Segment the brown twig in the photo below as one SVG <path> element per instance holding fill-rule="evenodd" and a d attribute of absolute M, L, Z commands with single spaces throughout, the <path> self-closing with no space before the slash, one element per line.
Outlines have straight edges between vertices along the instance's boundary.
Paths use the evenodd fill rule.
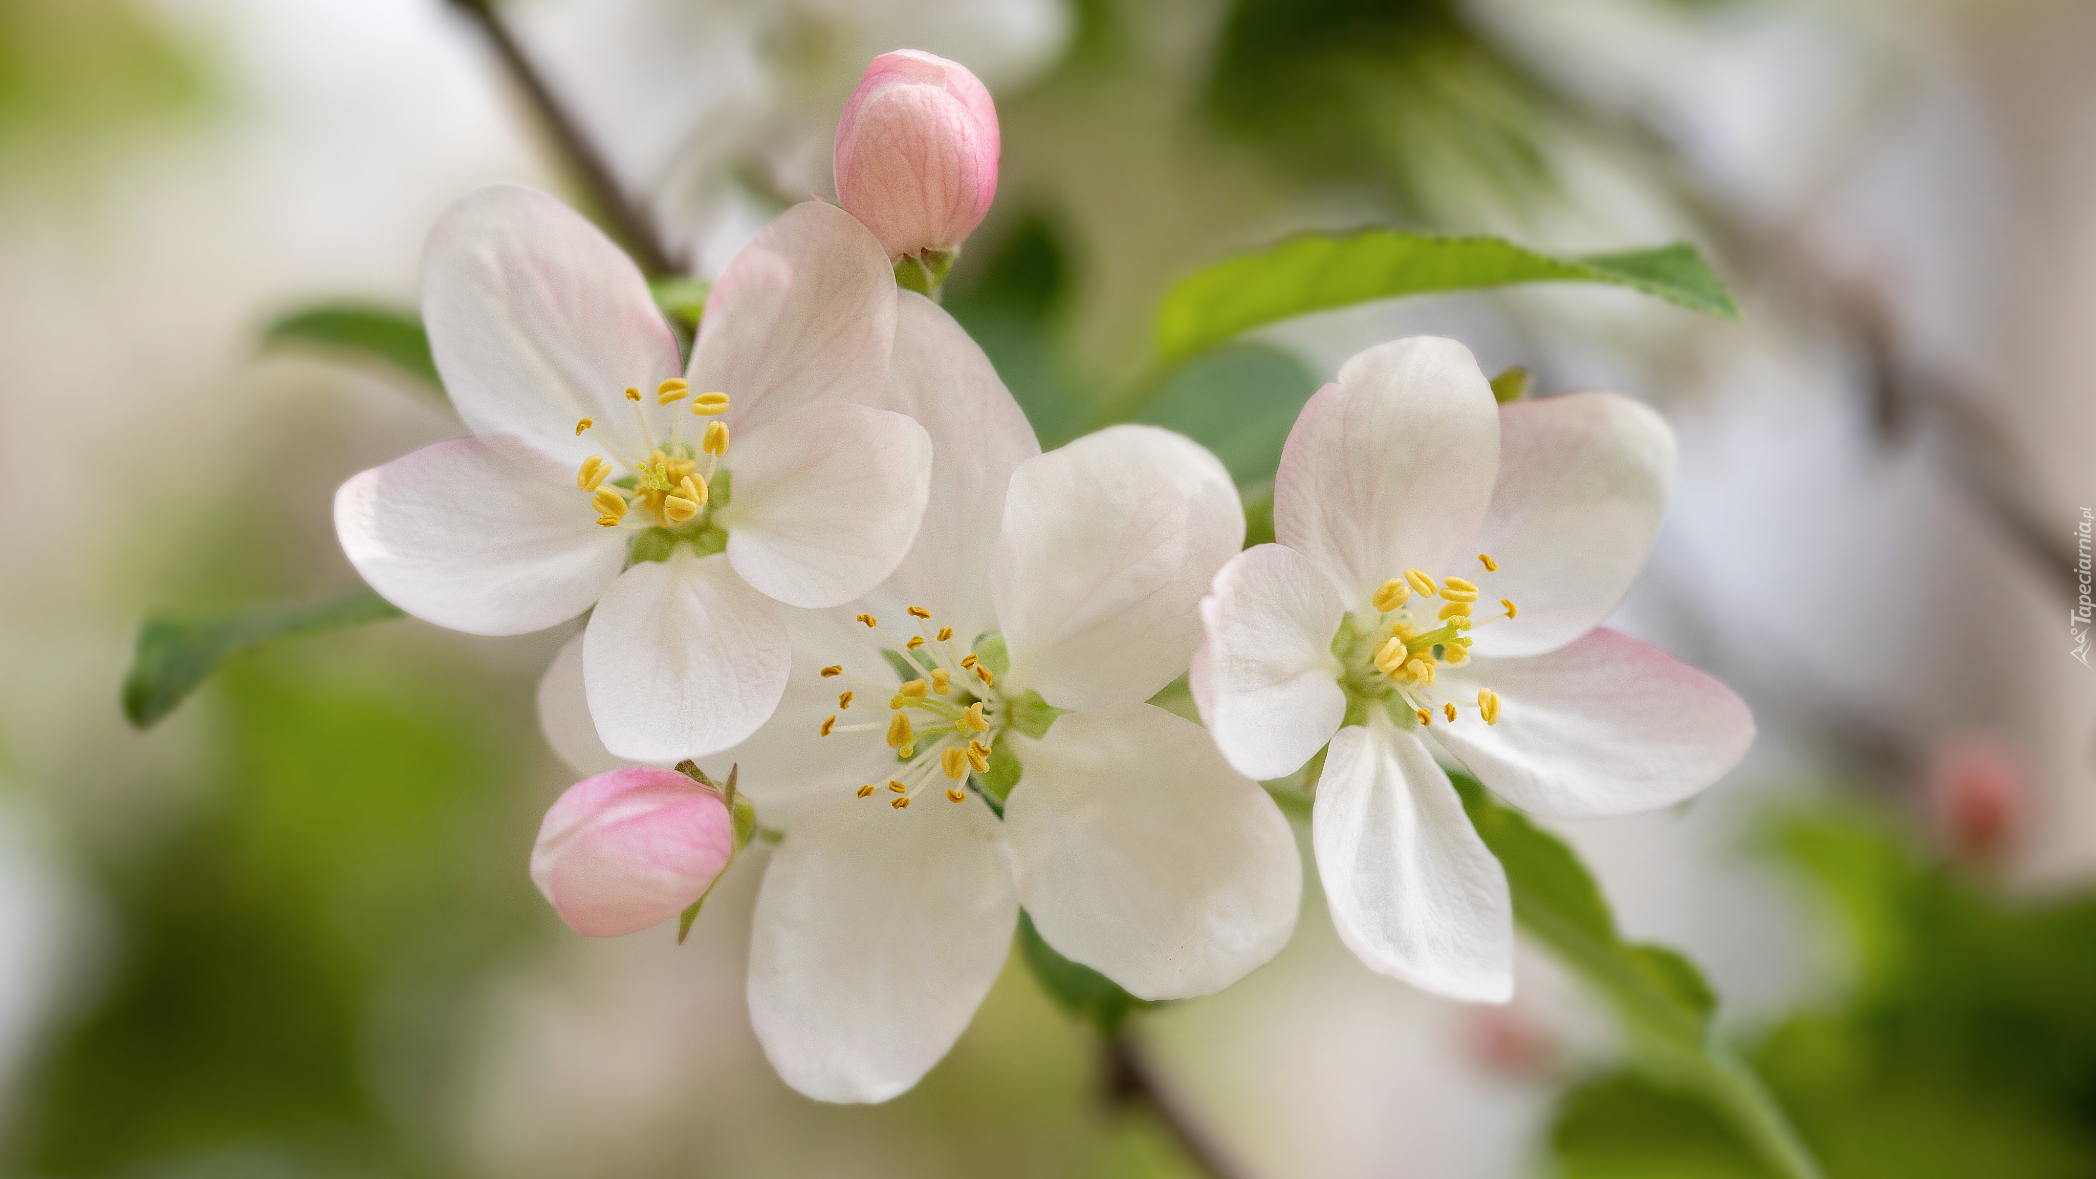
<path fill-rule="evenodd" d="M 1114 1108 L 1142 1108 L 1157 1120 L 1196 1168 L 1214 1179 L 1246 1179 L 1245 1174 L 1234 1165 L 1179 1104 L 1160 1085 L 1143 1054 L 1124 1031 L 1104 1039 L 1102 1047 L 1103 1096 Z"/>
<path fill-rule="evenodd" d="M 680 272 L 649 220 L 625 194 L 604 160 L 551 90 L 496 12 L 492 0 L 451 0 L 452 5 L 469 17 L 481 29 L 580 184 L 610 224 L 611 232 L 625 245 L 643 272 L 654 278 Z"/>

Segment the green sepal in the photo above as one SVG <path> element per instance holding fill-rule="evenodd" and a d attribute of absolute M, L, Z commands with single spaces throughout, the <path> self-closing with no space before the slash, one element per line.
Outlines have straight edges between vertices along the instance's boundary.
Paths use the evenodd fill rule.
<path fill-rule="evenodd" d="M 728 533 L 718 526 L 708 525 L 691 536 L 690 543 L 694 552 L 701 557 L 714 555 L 725 551 L 728 540 Z"/>
<path fill-rule="evenodd" d="M 716 511 L 729 505 L 732 501 L 732 471 L 723 469 L 714 474 L 707 484 L 708 503 L 709 509 Z"/>
<path fill-rule="evenodd" d="M 403 612 L 366 587 L 345 597 L 317 604 L 257 606 L 191 619 L 150 616 L 140 626 L 131 666 L 121 689 L 122 711 L 133 726 L 145 729 L 166 716 L 231 654 L 278 640 L 309 635 L 403 616 Z"/>
<path fill-rule="evenodd" d="M 900 287 L 922 294 L 936 301 L 959 251 L 927 251 L 914 255 L 905 255 L 894 264 L 895 279 Z"/>
<path fill-rule="evenodd" d="M 979 662 L 990 671 L 994 679 L 1002 681 L 1009 671 L 1009 656 L 1006 641 L 1001 633 L 992 633 L 978 638 L 972 648 Z"/>
<path fill-rule="evenodd" d="M 738 793 L 736 787 L 739 774 L 739 763 L 733 765 L 725 783 L 716 783 L 691 759 L 677 763 L 676 770 L 721 796 L 730 810 L 733 835 L 732 850 L 728 861 L 700 897 L 681 912 L 676 943 L 682 945 L 708 897 L 758 830 L 754 805 L 747 796 Z"/>
<path fill-rule="evenodd" d="M 674 552 L 680 538 L 668 529 L 653 527 L 639 533 L 634 539 L 629 549 L 627 568 L 643 563 L 667 561 Z"/>
<path fill-rule="evenodd" d="M 1496 403 L 1504 405 L 1527 398 L 1532 386 L 1532 375 L 1525 366 L 1513 366 L 1504 370 L 1490 380 L 1490 384 Z"/>
<path fill-rule="evenodd" d="M 1092 1024 L 1102 1035 L 1113 1036 L 1133 1010 L 1161 1006 L 1161 1002 L 1138 999 L 1094 969 L 1065 958 L 1041 937 L 1028 914 L 1022 909 L 1016 937 L 1024 959 L 1042 988 L 1069 1014 Z"/>
<path fill-rule="evenodd" d="M 1037 740 L 1045 736 L 1057 718 L 1067 711 L 1048 704 L 1036 691 L 1029 690 L 1023 693 L 1005 698 L 1006 720 L 1012 728 L 1030 738 Z"/>
<path fill-rule="evenodd" d="M 1001 818 L 1003 804 L 1023 775 L 1021 762 L 1002 737 L 993 742 L 988 770 L 974 775 L 983 793 Z"/>

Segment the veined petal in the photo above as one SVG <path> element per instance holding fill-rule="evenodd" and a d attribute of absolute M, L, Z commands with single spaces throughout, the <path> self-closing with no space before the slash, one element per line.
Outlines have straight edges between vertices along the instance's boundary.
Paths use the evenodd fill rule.
<path fill-rule="evenodd" d="M 753 1027 L 779 1077 L 806 1096 L 832 1102 L 879 1102 L 908 1090 L 949 1051 L 1005 964 L 1018 914 L 1008 850 L 995 817 L 974 797 L 957 806 L 935 796 L 901 812 L 874 800 L 847 799 L 806 809 L 773 855 L 755 907 L 748 990 Z"/>
<path fill-rule="evenodd" d="M 1442 996 L 1469 1001 L 1505 1002 L 1512 994 L 1513 913 L 1505 872 L 1473 828 L 1449 779 L 1418 740 L 1377 718 L 1368 726 L 1347 726 L 1332 740 L 1314 805 L 1312 835 L 1320 875 L 1339 936 L 1370 968 Z"/>
<path fill-rule="evenodd" d="M 611 754 L 604 746 L 588 708 L 583 670 L 584 634 L 578 633 L 562 646 L 542 677 L 537 692 L 537 704 L 543 734 L 551 748 L 566 764 L 585 778 L 606 773 L 634 764 Z"/>
<path fill-rule="evenodd" d="M 1446 669 L 1442 682 L 1451 698 L 1473 701 L 1480 686 L 1501 697 L 1497 723 L 1488 727 L 1472 715 L 1431 729 L 1432 736 L 1491 789 L 1519 808 L 1548 817 L 1572 818 L 1619 815 L 1663 807 L 1701 791 L 1735 766 L 1752 742 L 1756 728 L 1746 705 L 1724 684 L 1654 646 L 1603 627 L 1553 652 L 1521 659 L 1474 658 L 1460 669 Z"/>
<path fill-rule="evenodd" d="M 1300 901 L 1301 866 L 1289 824 L 1265 791 L 1227 765 L 1199 726 L 1146 703 L 1127 703 L 1062 715 L 1041 741 L 1024 743 L 1024 776 L 1008 798 L 1004 820 L 1014 854 L 1020 899 L 1045 939 L 1067 958 L 1093 967 L 1141 999 L 1183 998 L 1219 992 L 1274 956 L 1292 934 Z"/>
<path fill-rule="evenodd" d="M 931 437 L 933 458 L 929 497 L 922 526 L 907 558 L 867 604 L 889 612 L 919 604 L 968 639 L 997 628 L 989 581 L 990 560 L 1001 524 L 1008 485 L 1017 466 L 1041 452 L 1033 430 L 985 355 L 952 317 L 922 295 L 900 290 L 895 351 L 883 405 L 919 421 Z"/>
<path fill-rule="evenodd" d="M 812 608 L 840 606 L 873 588 L 891 574 L 909 550 L 923 518 L 932 463 L 931 442 L 920 424 L 895 412 L 859 405 L 812 405 L 775 418 L 732 448 L 732 501 L 714 517 L 729 531 L 727 554 L 739 574 L 758 590 L 788 605 Z"/>
<path fill-rule="evenodd" d="M 1010 684 L 1039 691 L 1051 703 L 1064 707 L 1145 700 L 1184 671 L 1200 638 L 1199 602 L 1217 571 L 1243 545 L 1242 505 L 1224 467 L 1210 452 L 1176 433 L 1150 426 L 1119 424 L 1023 463 L 1013 476 L 992 567 L 992 590 L 1011 659 Z"/>
<path fill-rule="evenodd" d="M 868 229 L 839 208 L 811 200 L 787 209 L 732 258 L 710 290 L 688 375 L 695 390 L 727 392 L 732 404 L 723 419 L 737 435 L 752 431 L 804 406 L 827 402 L 877 404 L 884 385 L 896 328 L 896 285 L 886 252 Z"/>
<path fill-rule="evenodd" d="M 1479 540 L 1478 550 L 1493 555 L 1500 569 L 1479 579 L 1490 599 L 1509 598 L 1518 606 L 1514 623 L 1481 628 L 1475 633 L 1474 655 L 1520 656 L 1556 649 L 1597 627 L 1619 603 L 1643 563 L 1660 525 L 1677 452 L 1671 430 L 1661 416 L 1642 404 L 1614 393 L 1586 392 L 1514 403 L 1500 408 L 1501 450 L 1498 480 Z"/>
<path fill-rule="evenodd" d="M 1274 520 L 1278 542 L 1310 558 L 1332 580 L 1350 606 L 1358 609 L 1382 582 L 1414 566 L 1438 574 L 1475 536 L 1491 497 L 1499 449 L 1499 421 L 1489 384 L 1468 350 L 1454 340 L 1416 336 L 1377 346 L 1356 355 L 1341 368 L 1338 381 L 1321 389 L 1306 403 L 1285 445 L 1275 484 Z"/>
<path fill-rule="evenodd" d="M 1193 672 L 1193 694 L 1203 720 L 1226 759 L 1240 772 L 1260 781 L 1282 777 L 1301 767 L 1340 727 L 1347 703 L 1336 679 L 1340 668 L 1330 646 L 1346 611 L 1330 581 L 1307 558 L 1279 544 L 1264 544 L 1241 552 L 1216 575 L 1212 593 L 1200 605 L 1206 640 Z"/>
<path fill-rule="evenodd" d="M 827 793 L 844 798 L 858 785 L 885 782 L 899 770 L 894 751 L 885 745 L 885 731 L 891 715 L 887 705 L 901 679 L 883 657 L 874 635 L 843 610 L 819 610 L 779 609 L 791 638 L 791 670 L 776 712 L 749 739 L 719 755 L 719 764 L 740 764 L 742 788 L 766 811 Z M 838 721 L 827 736 L 821 732 L 824 720 L 834 715 Z M 840 706 L 840 695 L 848 689 L 854 693 L 850 707 Z M 829 666 L 841 669 L 841 675 L 827 678 L 820 673 Z"/>
<path fill-rule="evenodd" d="M 352 477 L 337 490 L 334 519 L 342 549 L 364 580 L 386 599 L 411 615 L 447 628 L 483 635 L 519 634 L 548 627 L 586 610 L 620 571 L 629 537 L 596 525 L 584 496 L 554 481 L 538 479 L 482 441 L 459 439 L 437 443 Z"/>
<path fill-rule="evenodd" d="M 770 717 L 783 692 L 789 668 L 789 642 L 775 603 L 750 588 L 720 555 L 700 558 L 681 545 L 667 561 L 640 563 L 625 571 L 602 597 L 585 631 L 584 676 L 590 710 L 606 748 L 619 758 L 664 764 L 711 755 L 743 741 Z"/>
<path fill-rule="evenodd" d="M 589 222 L 550 195 L 504 182 L 478 188 L 450 205 L 430 231 L 421 261 L 422 313 L 434 358 L 451 402 L 474 433 L 484 439 L 516 438 L 548 460 L 549 468 L 568 473 L 603 446 L 574 434 L 578 418 L 592 417 L 599 436 L 634 457 L 648 452 L 622 391 L 632 385 L 647 391 L 681 371 L 677 342 L 634 262 Z"/>

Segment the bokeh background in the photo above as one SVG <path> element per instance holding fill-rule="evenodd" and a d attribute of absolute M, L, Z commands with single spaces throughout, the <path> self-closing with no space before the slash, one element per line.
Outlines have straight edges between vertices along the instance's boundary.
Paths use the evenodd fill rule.
<path fill-rule="evenodd" d="M 998 95 L 1006 150 L 997 206 L 956 267 L 946 304 L 982 342 L 1050 445 L 1069 438 L 1147 372 L 1149 313 L 1174 276 L 1295 229 L 1373 224 L 1492 233 L 1566 252 L 1696 241 L 1745 308 L 1733 325 L 1608 288 L 1545 287 L 1383 304 L 1282 324 L 1182 372 L 1143 412 L 1209 442 L 1257 499 L 1297 405 L 1355 349 L 1403 333 L 1456 334 L 1490 370 L 1526 364 L 1542 393 L 1610 386 L 1661 407 L 1681 435 L 1682 463 L 1659 549 L 1617 621 L 1732 682 L 1756 708 L 1762 738 L 1738 772 L 1691 804 L 1634 820 L 1554 825 L 1590 860 L 1628 933 L 1683 948 L 1721 992 L 1720 1029 L 1757 1066 L 1835 1176 L 2096 1176 L 2096 673 L 2069 656 L 2075 527 L 2095 501 L 2096 9 L 2061 0 L 509 0 L 503 17 L 694 272 L 709 275 L 784 202 L 827 191 L 834 117 L 870 55 L 908 44 L 968 63 Z M 441 0 L 0 0 L 0 703 L 0 1168 L 24 1176 L 1183 1176 L 1187 1165 L 1156 1126 L 1101 1099 L 1096 1035 L 1058 1010 L 1016 960 L 951 1056 L 916 1091 L 882 1108 L 822 1107 L 791 1094 L 766 1067 L 743 1008 L 744 953 L 762 846 L 734 866 L 682 948 L 665 928 L 608 942 L 570 935 L 532 890 L 523 867 L 542 808 L 572 779 L 537 732 L 534 685 L 565 632 L 496 642 L 393 621 L 244 654 L 151 731 L 128 727 L 116 699 L 143 614 L 325 596 L 355 585 L 329 523 L 332 489 L 352 472 L 458 430 L 437 395 L 392 370 L 261 344 L 279 315 L 326 298 L 412 307 L 422 233 L 448 200 L 497 178 L 575 191 L 477 30 Z M 1627 1179 L 1761 1174 L 1706 1112 L 1625 1072 L 1610 1021 L 1541 953 L 1524 953 L 1511 1006 L 1465 1008 L 1371 975 L 1337 944 L 1312 878 L 1294 944 L 1231 992 L 1138 1017 L 1164 1079 L 1249 1175 Z"/>

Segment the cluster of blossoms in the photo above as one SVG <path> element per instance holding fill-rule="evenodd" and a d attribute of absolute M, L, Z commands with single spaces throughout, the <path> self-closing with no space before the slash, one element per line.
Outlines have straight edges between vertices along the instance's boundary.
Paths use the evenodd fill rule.
<path fill-rule="evenodd" d="M 424 314 L 439 372 L 474 437 L 435 445 L 350 479 L 336 499 L 342 546 L 373 588 L 418 618 L 481 634 L 519 634 L 590 614 L 541 684 L 541 710 L 555 748 L 587 773 L 545 816 L 531 876 L 571 927 L 605 937 L 652 926 L 699 902 L 748 837 L 748 804 L 782 835 L 758 897 L 748 982 L 752 1022 L 779 1074 L 807 1095 L 835 1101 L 880 1101 L 911 1087 L 953 1044 L 1004 964 L 1022 908 L 1051 947 L 1147 1000 L 1219 991 L 1272 957 L 1291 936 L 1302 892 L 1296 841 L 1262 781 L 1317 769 L 1313 843 L 1332 914 L 1345 940 L 1372 967 L 1451 997 L 1498 1001 L 1510 994 L 1512 921 L 1504 873 L 1471 827 L 1436 750 L 1515 804 L 1545 815 L 1612 814 L 1664 805 L 1706 786 L 1739 759 L 1753 730 L 1739 701 L 1712 679 L 1599 624 L 1622 596 L 1657 528 L 1673 456 L 1665 424 L 1626 398 L 1589 393 L 1499 407 L 1471 355 L 1448 340 L 1410 339 L 1365 351 L 1311 400 L 1289 437 L 1276 485 L 1276 543 L 1245 550 L 1243 506 L 1221 463 L 1191 440 L 1150 426 L 1113 426 L 1046 454 L 987 358 L 952 318 L 912 287 L 933 288 L 994 194 L 999 133 L 987 93 L 961 66 L 908 50 L 876 59 L 840 121 L 836 157 L 841 208 L 815 201 L 787 210 L 729 263 L 712 289 L 688 364 L 632 262 L 582 218 L 545 195 L 506 184 L 470 193 L 438 221 L 424 258 Z M 1205 728 L 1148 702 L 1186 675 Z M 735 766 L 723 789 L 699 760 Z"/>

